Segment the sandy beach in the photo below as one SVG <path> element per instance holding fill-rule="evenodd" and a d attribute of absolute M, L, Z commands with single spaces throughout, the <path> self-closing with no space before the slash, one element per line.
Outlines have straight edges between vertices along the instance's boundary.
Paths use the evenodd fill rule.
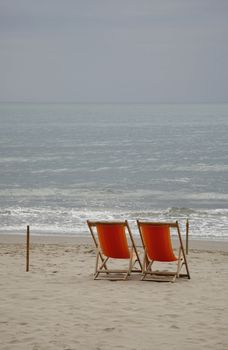
<path fill-rule="evenodd" d="M 0 318 L 1 350 L 39 350 L 60 349 L 64 350 L 85 349 L 103 350 L 110 349 L 148 350 L 153 349 L 183 349 L 187 350 L 198 349 L 213 349 L 224 350 L 228 348 L 228 300 L 227 296 L 228 282 L 228 242 L 212 242 L 198 241 L 190 242 L 190 249 L 188 259 L 192 280 L 181 279 L 174 283 L 140 282 L 140 276 L 134 275 L 129 281 L 93 281 L 93 275 L 95 260 L 95 252 L 91 238 L 59 237 L 49 237 L 35 236 L 31 238 L 30 271 L 25 273 L 25 237 L 12 235 L 0 235 Z"/>

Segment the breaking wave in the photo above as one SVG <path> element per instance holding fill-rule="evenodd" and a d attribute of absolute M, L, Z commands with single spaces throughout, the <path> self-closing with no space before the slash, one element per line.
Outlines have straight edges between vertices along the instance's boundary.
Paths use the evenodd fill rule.
<path fill-rule="evenodd" d="M 118 210 L 114 211 L 108 210 L 93 210 L 84 208 L 79 210 L 72 208 L 71 209 L 46 207 L 42 208 L 25 208 L 19 207 L 10 207 L 0 211 L 0 218 L 1 222 L 0 233 L 11 233 L 24 234 L 26 229 L 26 225 L 30 225 L 32 232 L 37 235 L 42 234 L 67 235 L 83 236 L 89 234 L 86 223 L 86 219 L 95 220 L 129 220 L 134 234 L 138 234 L 136 224 L 136 219 L 141 219 L 155 221 L 179 221 L 182 231 L 185 232 L 186 219 L 188 219 L 190 224 L 190 235 L 195 238 L 202 239 L 228 240 L 228 209 L 205 209 L 177 208 L 158 209 L 149 211 L 126 211 Z"/>

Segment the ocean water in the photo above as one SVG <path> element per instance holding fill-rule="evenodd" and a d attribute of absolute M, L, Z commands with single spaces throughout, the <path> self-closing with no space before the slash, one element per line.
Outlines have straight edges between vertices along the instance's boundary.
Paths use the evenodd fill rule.
<path fill-rule="evenodd" d="M 188 105 L 171 105 L 53 104 L 34 104 L 0 103 L 0 233 L 13 233 L 24 234 L 27 225 L 31 226 L 31 232 L 38 234 L 84 235 L 89 234 L 86 225 L 86 219 L 94 220 L 99 219 L 128 219 L 135 234 L 137 234 L 135 219 L 160 220 L 179 220 L 183 231 L 187 217 L 190 223 L 190 233 L 194 238 L 228 240 L 228 104 Z"/>

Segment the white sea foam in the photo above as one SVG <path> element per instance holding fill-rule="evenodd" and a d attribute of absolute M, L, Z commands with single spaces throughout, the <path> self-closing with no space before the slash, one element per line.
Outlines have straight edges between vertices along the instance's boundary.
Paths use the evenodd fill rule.
<path fill-rule="evenodd" d="M 61 234 L 84 235 L 88 234 L 86 220 L 129 220 L 135 234 L 138 234 L 136 226 L 136 219 L 140 219 L 156 221 L 179 221 L 183 232 L 185 232 L 186 219 L 188 218 L 190 223 L 190 233 L 191 237 L 200 238 L 221 239 L 228 240 L 228 209 L 215 209 L 208 210 L 206 209 L 196 210 L 185 208 L 170 208 L 165 210 L 141 211 L 122 211 L 118 210 L 114 211 L 106 210 L 90 210 L 86 209 L 77 210 L 72 208 L 68 210 L 65 208 L 30 208 L 13 207 L 0 211 L 0 216 L 1 222 L 0 233 L 12 232 L 22 234 L 25 230 L 27 225 L 30 225 L 34 234 Z"/>

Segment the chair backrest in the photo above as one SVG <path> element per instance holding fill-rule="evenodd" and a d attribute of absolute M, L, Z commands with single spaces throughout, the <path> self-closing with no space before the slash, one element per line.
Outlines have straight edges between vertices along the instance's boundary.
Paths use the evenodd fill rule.
<path fill-rule="evenodd" d="M 177 261 L 177 257 L 174 254 L 170 234 L 170 227 L 176 227 L 176 223 L 164 223 L 144 222 L 137 220 L 138 227 L 145 250 L 150 260 L 165 262 Z"/>
<path fill-rule="evenodd" d="M 107 257 L 113 258 L 128 259 L 130 258 L 130 253 L 128 245 L 128 241 L 126 235 L 125 228 L 126 230 L 126 222 L 88 222 L 89 226 L 97 227 L 96 228 L 100 248 L 103 254 Z M 96 238 L 93 236 L 94 240 Z"/>

